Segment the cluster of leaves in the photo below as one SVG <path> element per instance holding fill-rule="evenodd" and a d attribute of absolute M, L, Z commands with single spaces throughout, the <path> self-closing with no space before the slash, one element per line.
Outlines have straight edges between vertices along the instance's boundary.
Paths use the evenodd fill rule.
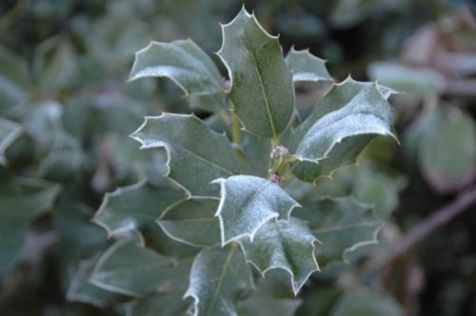
<path fill-rule="evenodd" d="M 350 197 L 324 198 L 317 196 L 312 183 L 341 167 L 351 164 L 371 140 L 380 135 L 396 137 L 392 127 L 392 113 L 387 99 L 393 91 L 375 83 L 359 82 L 349 78 L 340 83 L 334 83 L 324 66 L 324 61 L 305 51 L 291 50 L 285 59 L 277 39 L 264 31 L 255 18 L 243 8 L 231 22 L 222 26 L 223 42 L 218 54 L 228 70 L 229 82 L 225 81 L 211 59 L 193 41 L 153 42 L 137 53 L 129 80 L 147 77 L 166 77 L 174 81 L 189 99 L 191 108 L 211 112 L 212 116 L 204 121 L 193 115 L 164 113 L 156 117 L 146 117 L 144 124 L 131 136 L 142 144 L 141 148 L 152 149 L 162 156 L 163 177 L 150 178 L 107 195 L 93 220 L 118 239 L 103 255 L 85 264 L 77 273 L 77 280 L 70 289 L 70 296 L 96 303 L 99 297 L 107 301 L 113 296 L 122 295 L 138 297 L 127 307 L 132 315 L 160 313 L 178 314 L 186 310 L 197 315 L 263 314 L 269 306 L 266 300 L 273 299 L 292 313 L 298 305 L 294 298 L 279 300 L 263 284 L 255 289 L 253 267 L 265 277 L 274 269 L 285 271 L 293 295 L 297 294 L 312 274 L 347 258 L 348 253 L 364 245 L 376 242 L 376 233 L 386 216 L 377 216 L 371 207 L 360 203 Z M 295 106 L 294 82 L 309 81 L 328 85 L 327 93 L 301 122 Z M 84 283 L 84 275 L 89 273 L 91 284 Z M 293 190 L 301 196 L 292 196 Z"/>
<path fill-rule="evenodd" d="M 17 4 L 0 3 L 0 12 L 10 6 L 11 11 L 2 15 L 0 38 L 9 49 L 0 48 L 0 225 L 4 237 L 0 243 L 0 314 L 131 315 L 198 313 L 224 308 L 242 315 L 315 315 L 402 315 L 402 307 L 408 314 L 422 297 L 423 312 L 444 310 L 446 316 L 462 309 L 471 297 L 471 280 L 461 281 L 471 270 L 468 229 L 463 225 L 445 232 L 444 244 L 437 234 L 433 249 L 425 248 L 428 259 L 410 256 L 384 273 L 369 274 L 363 265 L 383 251 L 375 242 L 378 231 L 382 246 L 393 244 L 399 229 L 388 220 L 399 204 L 398 193 L 406 183 L 391 167 L 410 175 L 411 181 L 396 219 L 404 226 L 421 213 L 474 182 L 474 125 L 470 107 L 458 106 L 471 103 L 471 88 L 473 40 L 472 21 L 464 11 L 417 31 L 396 63 L 372 63 L 368 76 L 403 93 L 392 98 L 398 124 L 405 129 L 400 149 L 391 137 L 379 137 L 366 146 L 378 134 L 393 134 L 387 102 L 391 89 L 350 79 L 334 83 L 322 61 L 307 52 L 291 49 L 284 60 L 277 40 L 260 28 L 254 18 L 242 11 L 242 34 L 236 26 L 228 29 L 228 44 L 223 43 L 219 64 L 206 53 L 215 49 L 221 35 L 215 21 L 226 21 L 238 10 L 242 2 L 199 0 L 85 2 L 81 1 L 20 0 Z M 280 41 L 286 52 L 292 43 L 307 48 L 330 60 L 334 76 L 343 78 L 350 70 L 360 78 L 369 61 L 386 52 L 392 56 L 403 38 L 428 18 L 442 14 L 440 1 L 294 1 L 245 1 L 247 7 L 253 7 L 265 28 L 281 34 Z M 164 110 L 192 115 L 166 113 L 149 119 L 133 136 L 151 150 L 138 151 L 136 142 L 126 136 L 138 127 L 144 115 L 155 115 Z M 123 84 L 134 51 L 145 46 L 151 37 L 159 40 L 138 53 L 129 84 Z M 430 284 L 421 297 L 419 270 L 423 268 Z M 168 77 L 178 88 L 166 80 L 134 80 L 143 77 Z M 190 41 L 168 41 L 191 36 L 204 50 Z M 419 174 L 437 193 L 428 192 Z M 410 159 L 395 163 L 402 151 Z M 375 105 L 382 110 L 373 121 Z M 407 168 L 416 162 L 420 172 Z M 358 166 L 351 166 L 361 151 Z M 446 260 L 433 260 L 436 252 Z M 407 121 L 419 116 L 407 129 Z"/>

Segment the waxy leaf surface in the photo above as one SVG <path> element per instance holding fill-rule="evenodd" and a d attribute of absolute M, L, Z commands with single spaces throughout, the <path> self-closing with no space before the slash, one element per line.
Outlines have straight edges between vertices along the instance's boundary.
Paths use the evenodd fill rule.
<path fill-rule="evenodd" d="M 262 226 L 256 233 L 252 242 L 245 239 L 240 241 L 247 260 L 254 264 L 263 275 L 268 271 L 272 269 L 282 269 L 288 272 L 291 277 L 294 294 L 296 295 L 312 273 L 319 270 L 319 267 L 315 257 L 315 243 L 318 241 L 305 224 L 297 219 L 291 218 L 288 220 L 283 220 L 271 221 Z"/>
<path fill-rule="evenodd" d="M 202 316 L 229 316 L 238 315 L 237 312 L 235 302 L 243 292 L 251 290 L 254 286 L 252 276 L 249 268 L 240 250 L 235 247 L 228 247 L 224 248 L 219 248 L 205 249 L 200 252 L 193 263 L 190 278 L 190 284 L 185 294 L 185 297 L 191 297 L 194 301 L 193 315 Z"/>
<path fill-rule="evenodd" d="M 223 245 L 246 236 L 252 239 L 257 230 L 268 221 L 273 218 L 279 217 L 284 219 L 288 218 L 293 208 L 300 205 L 288 195 L 289 194 L 276 184 L 268 180 L 259 177 L 243 175 L 239 175 L 230 177 L 226 179 L 219 179 L 214 182 L 221 184 L 221 194 L 219 207 L 216 215 L 219 217 L 221 229 L 221 240 Z"/>
<path fill-rule="evenodd" d="M 230 176 L 238 172 L 238 164 L 232 146 L 226 137 L 213 131 L 195 116 L 191 115 L 166 114 L 156 117 L 147 117 L 143 125 L 135 132 L 131 136 L 142 144 L 141 148 L 166 148 L 168 156 L 168 176 L 174 180 L 188 191 L 189 195 L 196 197 L 218 197 L 218 187 L 209 183 L 214 179 Z"/>
<path fill-rule="evenodd" d="M 130 75 L 130 80 L 147 77 L 166 77 L 174 81 L 183 91 L 186 95 L 195 93 L 208 94 L 219 91 L 223 80 L 216 66 L 210 58 L 191 40 L 180 40 L 169 43 L 157 42 L 152 42 L 146 47 L 136 53 L 135 60 Z"/>
<path fill-rule="evenodd" d="M 260 26 L 254 15 L 251 15 L 243 8 L 237 16 L 228 24 L 222 26 L 223 42 L 218 54 L 226 66 L 231 80 L 231 90 L 229 95 L 234 107 L 235 112 L 246 130 L 262 137 L 276 137 L 288 126 L 294 111 L 294 92 L 291 74 L 285 64 L 280 45 L 277 38 L 270 35 Z"/>
<path fill-rule="evenodd" d="M 356 82 L 350 78 L 340 84 L 336 85 L 324 96 L 305 120 L 293 132 L 289 146 L 296 157 L 302 162 L 293 170 L 296 175 L 306 181 L 314 181 L 317 177 L 328 174 L 340 167 L 353 162 L 369 142 L 378 135 L 388 135 L 396 138 L 392 125 L 392 114 L 390 106 L 386 99 L 391 94 L 392 90 L 373 83 Z"/>

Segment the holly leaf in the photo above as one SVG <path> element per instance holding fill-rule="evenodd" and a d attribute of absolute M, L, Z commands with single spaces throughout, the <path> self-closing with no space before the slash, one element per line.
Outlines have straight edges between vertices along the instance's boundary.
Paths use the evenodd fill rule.
<path fill-rule="evenodd" d="M 240 241 L 247 260 L 253 264 L 260 272 L 264 276 L 267 271 L 274 269 L 281 269 L 286 271 L 290 274 L 293 291 L 295 296 L 313 272 L 319 271 L 319 267 L 315 257 L 315 243 L 318 241 L 305 224 L 297 219 L 291 218 L 287 220 L 270 221 L 259 228 L 254 237 L 253 241 L 244 239 Z"/>
<path fill-rule="evenodd" d="M 168 315 L 172 315 L 176 316 L 181 315 L 185 315 L 190 303 L 183 300 L 183 292 L 179 291 L 180 292 L 175 292 L 151 295 L 141 298 L 136 299 L 130 303 L 126 304 L 125 308 L 126 316 L 145 316 Z"/>
<path fill-rule="evenodd" d="M 222 26 L 223 42 L 218 54 L 226 67 L 231 81 L 231 88 L 229 96 L 234 106 L 234 111 L 239 118 L 244 128 L 248 131 L 262 137 L 271 137 L 275 138 L 288 126 L 294 111 L 294 92 L 291 75 L 286 67 L 278 39 L 267 33 L 257 21 L 254 15 L 250 15 L 243 7 L 237 16 L 229 23 Z"/>
<path fill-rule="evenodd" d="M 89 282 L 89 278 L 100 256 L 97 256 L 90 259 L 82 261 L 72 277 L 67 291 L 66 298 L 70 301 L 82 302 L 87 304 L 91 304 L 99 307 L 103 307 L 111 304 L 122 296 L 117 293 L 105 290 L 95 286 Z"/>
<path fill-rule="evenodd" d="M 21 178 L 14 178 L 1 174 L 0 197 L 0 229 L 2 236 L 0 243 L 0 279 L 8 273 L 19 258 L 20 253 L 30 222 L 42 212 L 51 207 L 60 190 L 59 186 L 49 182 L 37 179 Z"/>
<path fill-rule="evenodd" d="M 335 169 L 354 162 L 358 155 L 372 139 L 379 135 L 391 136 L 396 139 L 392 124 L 392 114 L 390 106 L 386 99 L 391 94 L 393 90 L 371 83 L 358 82 L 350 78 L 341 83 L 333 86 L 329 92 L 322 98 L 309 115 L 293 132 L 288 143 L 295 157 L 302 162 L 292 170 L 298 177 L 306 181 L 314 181 L 317 177 L 331 173 Z"/>
<path fill-rule="evenodd" d="M 95 267 L 91 275 L 91 282 L 96 286 L 106 290 L 130 296 L 137 297 L 152 293 L 167 293 L 179 290 L 184 283 L 190 267 L 190 262 L 187 260 L 178 261 L 174 258 L 164 256 L 144 246 L 143 241 L 139 238 L 124 238 L 119 240 L 106 251 L 101 257 Z"/>
<path fill-rule="evenodd" d="M 214 215 L 218 206 L 218 199 L 188 199 L 168 209 L 161 217 L 158 223 L 167 235 L 173 239 L 196 247 L 205 247 L 220 245 L 220 231 L 219 220 Z"/>
<path fill-rule="evenodd" d="M 377 234 L 381 225 L 381 221 L 375 216 L 371 208 L 348 197 L 341 198 L 325 198 L 313 203 L 311 207 L 297 211 L 295 215 L 307 221 L 312 232 L 319 240 L 321 243 L 317 253 L 320 264 L 324 266 L 334 261 L 347 260 L 346 257 L 349 252 L 357 249 L 363 246 L 377 243 Z"/>
<path fill-rule="evenodd" d="M 280 218 L 287 219 L 294 208 L 300 206 L 289 194 L 276 184 L 268 180 L 259 177 L 243 175 L 237 175 L 225 179 L 221 178 L 213 181 L 221 186 L 220 202 L 216 215 L 219 218 L 221 230 L 221 238 L 222 246 L 246 236 L 252 240 L 257 230 L 268 221 L 273 218 L 282 217 Z"/>
<path fill-rule="evenodd" d="M 144 124 L 130 136 L 142 144 L 141 148 L 165 148 L 168 155 L 168 171 L 167 176 L 174 180 L 192 196 L 197 197 L 216 197 L 219 189 L 209 184 L 212 180 L 222 177 L 227 177 L 237 173 L 238 164 L 231 144 L 225 136 L 217 133 L 212 130 L 196 117 L 192 115 L 185 115 L 165 113 L 157 117 L 146 117 Z"/>
<path fill-rule="evenodd" d="M 8 147 L 12 143 L 17 139 L 21 132 L 21 128 L 19 124 L 6 119 L 0 117 L 0 166 L 6 163 L 4 155 L 5 151 Z"/>
<path fill-rule="evenodd" d="M 254 286 L 251 273 L 239 249 L 235 247 L 229 247 L 225 248 L 215 248 L 202 250 L 197 256 L 192 266 L 190 278 L 190 284 L 185 294 L 185 298 L 190 297 L 194 300 L 193 315 L 208 316 L 214 316 L 227 315 L 225 316 L 237 315 L 235 302 L 243 292 L 251 290 Z"/>
<path fill-rule="evenodd" d="M 319 58 L 313 55 L 307 50 L 295 50 L 293 46 L 288 53 L 285 59 L 286 65 L 288 69 L 292 74 L 292 78 L 293 82 L 307 81 L 316 82 L 326 82 L 333 81 L 326 68 L 325 64 L 325 60 Z"/>
<path fill-rule="evenodd" d="M 172 185 L 158 188 L 148 184 L 146 180 L 139 183 L 117 189 L 111 193 L 106 193 L 102 203 L 98 211 L 94 216 L 93 221 L 104 228 L 108 232 L 109 236 L 119 235 L 125 231 L 137 229 L 144 225 L 155 223 L 165 209 L 181 200 L 185 198 L 184 192 Z"/>
<path fill-rule="evenodd" d="M 129 78 L 130 81 L 146 77 L 166 77 L 170 79 L 182 89 L 185 95 L 194 94 L 210 94 L 218 92 L 221 88 L 223 80 L 216 66 L 203 50 L 198 47 L 194 42 L 189 40 L 180 40 L 169 43 L 159 42 L 152 42 L 146 47 L 136 53 L 134 63 Z"/>

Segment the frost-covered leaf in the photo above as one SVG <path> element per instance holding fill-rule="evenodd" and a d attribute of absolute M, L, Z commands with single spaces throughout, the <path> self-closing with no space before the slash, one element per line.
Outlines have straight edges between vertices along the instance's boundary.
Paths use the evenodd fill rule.
<path fill-rule="evenodd" d="M 476 126 L 473 119 L 466 113 L 455 107 L 436 107 L 427 111 L 422 115 L 429 116 L 429 124 L 424 128 L 422 136 L 419 141 L 419 153 L 418 162 L 424 176 L 429 183 L 436 189 L 441 192 L 450 192 L 461 188 L 471 182 L 476 176 Z"/>
<path fill-rule="evenodd" d="M 296 295 L 312 273 L 319 270 L 319 267 L 315 257 L 316 244 L 317 240 L 305 224 L 297 219 L 291 218 L 287 220 L 270 221 L 259 228 L 254 237 L 253 242 L 245 239 L 240 241 L 247 260 L 257 267 L 260 272 L 264 275 L 267 271 L 274 269 L 282 269 L 286 271 L 290 274 L 294 294 Z"/>
<path fill-rule="evenodd" d="M 377 242 L 377 233 L 382 222 L 377 219 L 372 210 L 367 206 L 357 202 L 353 198 L 343 197 L 345 198 L 327 199 L 323 199 L 317 202 L 312 203 L 309 207 L 296 212 L 296 216 L 300 217 L 308 222 L 311 230 L 321 243 L 317 252 L 319 263 L 324 266 L 333 261 L 346 260 L 346 254 L 350 251 L 357 249 L 359 247 Z"/>
<path fill-rule="evenodd" d="M 4 153 L 7 148 L 21 133 L 21 129 L 20 125 L 16 123 L 6 119 L 0 117 L 0 165 L 4 164 L 5 160 Z"/>
<path fill-rule="evenodd" d="M 285 59 L 286 64 L 289 70 L 292 74 L 293 82 L 306 81 L 319 82 L 323 81 L 326 82 L 333 81 L 326 68 L 325 64 L 325 60 L 319 58 L 313 55 L 307 50 L 296 50 L 292 48 L 287 55 Z"/>
<path fill-rule="evenodd" d="M 252 239 L 257 230 L 268 221 L 273 218 L 279 217 L 283 219 L 287 219 L 294 208 L 300 205 L 288 195 L 289 194 L 276 184 L 268 180 L 254 176 L 238 175 L 222 179 L 218 179 L 213 182 L 219 183 L 221 187 L 221 192 L 220 203 L 216 215 L 219 217 L 221 230 L 221 240 L 223 245 L 246 236 Z"/>
<path fill-rule="evenodd" d="M 270 35 L 260 26 L 254 15 L 250 15 L 243 7 L 239 14 L 228 24 L 222 26 L 223 42 L 218 54 L 226 66 L 231 80 L 231 90 L 229 96 L 234 106 L 234 110 L 246 130 L 262 137 L 276 137 L 288 126 L 294 111 L 294 92 L 291 74 L 285 64 L 280 45 L 277 38 Z"/>
<path fill-rule="evenodd" d="M 386 99 L 390 95 L 392 90 L 373 83 L 356 82 L 350 78 L 341 83 L 336 85 L 322 98 L 309 115 L 294 131 L 289 142 L 289 146 L 296 157 L 305 163 L 293 169 L 296 175 L 306 181 L 312 181 L 319 176 L 328 174 L 339 167 L 353 162 L 362 149 L 375 137 L 379 135 L 388 135 L 396 138 L 392 125 L 392 114 L 390 106 Z"/>
<path fill-rule="evenodd" d="M 152 250 L 145 247 L 140 239 L 136 238 L 123 238 L 110 247 L 100 258 L 93 271 L 91 277 L 91 282 L 95 285 L 103 289 L 135 297 L 144 295 L 150 293 L 166 293 L 182 289 L 184 287 L 190 266 L 190 260 L 185 260 L 179 261 L 173 258 L 161 255 Z"/>
<path fill-rule="evenodd" d="M 218 196 L 218 188 L 210 183 L 214 179 L 231 176 L 236 173 L 238 164 L 231 144 L 226 137 L 215 132 L 206 126 L 203 122 L 193 115 L 183 115 L 165 113 L 157 117 L 147 117 L 143 125 L 135 132 L 131 136 L 142 144 L 141 148 L 166 148 L 168 155 L 168 177 L 173 179 L 189 192 L 191 196 L 214 197 Z"/>
<path fill-rule="evenodd" d="M 249 291 L 254 286 L 251 272 L 239 248 L 235 247 L 227 247 L 225 248 L 219 248 L 205 249 L 200 252 L 193 263 L 190 278 L 190 284 L 185 294 L 185 297 L 191 297 L 194 301 L 193 315 L 206 316 L 229 316 L 238 315 L 236 309 L 235 303 L 242 293 Z"/>
<path fill-rule="evenodd" d="M 188 199 L 170 208 L 163 214 L 158 222 L 160 226 L 164 231 L 171 238 L 190 245 L 198 247 L 216 246 L 220 244 L 220 228 L 218 218 L 214 216 L 218 206 L 218 199 Z"/>
<path fill-rule="evenodd" d="M 160 315 L 167 316 L 177 316 L 181 315 L 185 316 L 190 303 L 183 299 L 183 292 L 179 291 L 180 292 L 175 292 L 151 295 L 141 298 L 135 300 L 125 306 L 126 316 L 156 316 Z"/>
<path fill-rule="evenodd" d="M 301 299 L 285 297 L 281 297 L 272 292 L 269 288 L 262 285 L 266 282 L 261 282 L 250 296 L 246 299 L 238 303 L 239 316 L 252 316 L 256 315 L 265 316 L 273 316 L 277 315 L 284 316 L 294 316 L 298 307 L 302 304 Z"/>
<path fill-rule="evenodd" d="M 31 221 L 42 212 L 51 207 L 60 190 L 59 186 L 52 183 L 37 179 L 19 178 L 12 178 L 0 173 L 0 230 L 2 234 L 0 241 L 0 279 L 10 271 L 13 265 L 17 260 L 24 241 L 27 230 Z"/>
<path fill-rule="evenodd" d="M 195 93 L 208 94 L 214 93 L 220 90 L 223 80 L 216 66 L 210 58 L 191 40 L 179 40 L 170 43 L 156 42 L 152 42 L 146 47 L 136 53 L 135 60 L 130 75 L 130 80 L 147 77 L 167 77 L 176 83 L 183 91 L 186 95 Z"/>
<path fill-rule="evenodd" d="M 91 274 L 100 256 L 95 256 L 97 257 L 82 261 L 72 277 L 65 297 L 70 301 L 81 302 L 101 307 L 109 305 L 122 296 L 117 293 L 102 289 L 92 284 L 89 280 Z"/>
<path fill-rule="evenodd" d="M 174 241 L 164 234 L 158 225 L 156 221 L 167 208 L 185 198 L 185 193 L 168 180 L 162 178 L 162 185 L 150 185 L 145 181 L 132 185 L 118 189 L 111 193 L 107 193 L 98 211 L 92 220 L 108 231 L 109 236 L 120 235 L 127 231 L 136 229 L 140 231 L 144 237 L 148 246 L 150 246 L 164 254 L 170 255 L 181 256 L 194 251 L 184 245 Z"/>
<path fill-rule="evenodd" d="M 145 181 L 142 182 L 125 187 L 120 188 L 111 193 L 107 193 L 100 208 L 94 217 L 93 221 L 106 229 L 110 235 L 116 235 L 128 230 L 140 228 L 143 225 L 154 225 L 156 221 L 166 208 L 186 197 L 183 191 L 170 185 L 170 187 L 163 186 L 159 188 L 150 185 Z"/>
<path fill-rule="evenodd" d="M 387 294 L 375 292 L 365 289 L 357 289 L 351 293 L 345 294 L 342 296 L 333 309 L 330 315 L 333 316 L 380 316 L 384 315 L 393 316 L 403 316 L 404 314 L 402 307 L 399 304 L 393 297 Z"/>

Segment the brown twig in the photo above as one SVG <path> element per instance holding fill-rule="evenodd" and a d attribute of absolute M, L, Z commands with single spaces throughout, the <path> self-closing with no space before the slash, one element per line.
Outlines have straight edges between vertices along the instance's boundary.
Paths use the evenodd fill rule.
<path fill-rule="evenodd" d="M 432 232 L 450 221 L 469 207 L 476 202 L 476 186 L 473 186 L 459 195 L 459 196 L 449 203 L 433 212 L 432 215 L 427 218 L 411 229 L 402 237 L 398 240 L 387 250 L 375 260 L 369 263 L 369 270 L 374 271 L 379 270 L 406 252 Z"/>

